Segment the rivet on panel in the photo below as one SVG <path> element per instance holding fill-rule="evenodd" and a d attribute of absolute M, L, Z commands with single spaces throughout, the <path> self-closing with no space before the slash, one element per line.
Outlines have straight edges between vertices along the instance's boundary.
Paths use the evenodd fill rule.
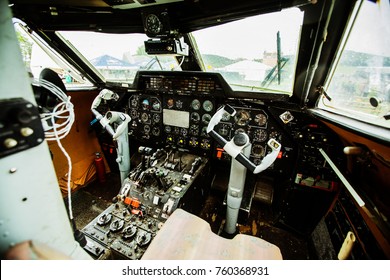
<path fill-rule="evenodd" d="M 9 172 L 10 174 L 11 172 L 11 174 L 16 172 L 18 170 L 14 167 L 10 169 Z"/>

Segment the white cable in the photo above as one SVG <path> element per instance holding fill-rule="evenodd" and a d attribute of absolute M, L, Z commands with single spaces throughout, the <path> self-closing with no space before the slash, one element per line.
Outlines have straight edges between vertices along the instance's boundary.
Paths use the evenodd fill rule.
<path fill-rule="evenodd" d="M 66 137 L 69 133 L 74 122 L 75 117 L 74 114 L 74 107 L 70 100 L 71 98 L 64 93 L 60 88 L 53 84 L 45 80 L 39 80 L 39 85 L 48 90 L 56 96 L 56 97 L 62 101 L 54 107 L 52 112 L 46 113 L 42 113 L 41 116 L 42 123 L 44 127 L 45 133 L 45 137 L 47 141 L 56 141 L 59 147 L 67 160 L 68 166 L 67 180 L 68 200 L 69 218 L 73 220 L 72 204 L 71 195 L 71 184 L 72 164 L 71 159 L 68 153 L 67 153 L 60 140 Z M 58 124 L 55 122 L 59 120 L 65 120 Z"/>
<path fill-rule="evenodd" d="M 178 68 L 180 68 L 182 65 L 185 59 L 185 56 L 182 56 L 182 59 L 180 63 L 177 67 Z"/>
<path fill-rule="evenodd" d="M 62 101 L 54 107 L 53 112 L 45 113 L 41 113 L 41 119 L 43 123 L 45 130 L 45 136 L 48 141 L 53 141 L 57 139 L 57 138 L 62 139 L 67 136 L 70 131 L 74 121 L 74 114 L 73 105 L 70 101 L 70 97 L 65 94 L 62 90 L 53 84 L 44 80 L 39 81 L 40 85 L 48 90 L 56 96 L 56 97 Z M 47 123 L 48 120 L 52 120 L 53 116 L 55 120 L 59 119 L 63 119 L 64 121 L 58 124 L 52 121 L 51 125 Z M 53 130 L 55 126 L 56 131 Z"/>
<path fill-rule="evenodd" d="M 59 137 L 58 136 L 57 131 L 55 126 L 53 126 L 53 128 L 57 143 L 64 155 L 67 159 L 68 165 L 67 183 L 68 197 L 68 201 L 69 215 L 71 220 L 73 220 L 72 204 L 71 195 L 71 188 L 70 184 L 72 171 L 72 164 L 71 159 L 69 155 L 66 151 L 64 147 L 62 145 Z M 52 118 L 53 124 L 55 121 L 55 116 L 53 113 Z"/>
<path fill-rule="evenodd" d="M 171 70 L 172 71 L 179 69 L 180 69 L 180 68 L 182 65 L 185 59 L 185 56 L 182 56 L 182 60 L 181 61 L 178 65 L 173 67 Z"/>

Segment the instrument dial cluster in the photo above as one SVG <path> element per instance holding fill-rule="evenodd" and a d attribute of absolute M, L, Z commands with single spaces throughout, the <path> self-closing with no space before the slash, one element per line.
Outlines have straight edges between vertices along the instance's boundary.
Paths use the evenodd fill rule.
<path fill-rule="evenodd" d="M 212 116 L 215 112 L 215 99 L 209 96 L 191 96 L 175 94 L 165 94 L 162 99 L 163 113 L 163 125 L 165 133 L 165 142 L 168 144 L 176 145 L 177 147 L 201 151 L 207 151 L 211 150 L 211 140 L 206 131 L 207 126 Z"/>
<path fill-rule="evenodd" d="M 146 94 L 133 94 L 129 99 L 128 104 L 131 121 L 129 125 L 129 135 L 137 140 L 150 142 L 154 144 L 165 144 L 174 145 L 181 148 L 203 151 L 210 151 L 212 140 L 207 133 L 206 129 L 209 122 L 215 111 L 215 101 L 213 97 L 209 96 L 192 96 L 173 94 L 163 94 L 153 91 L 146 91 Z"/>
<path fill-rule="evenodd" d="M 143 141 L 148 141 L 146 140 L 154 141 L 157 143 L 161 143 L 160 139 L 162 131 L 162 103 L 160 95 L 140 94 L 133 94 L 129 99 L 128 103 L 129 109 L 129 113 L 131 120 L 129 126 L 129 136 L 137 139 Z"/>

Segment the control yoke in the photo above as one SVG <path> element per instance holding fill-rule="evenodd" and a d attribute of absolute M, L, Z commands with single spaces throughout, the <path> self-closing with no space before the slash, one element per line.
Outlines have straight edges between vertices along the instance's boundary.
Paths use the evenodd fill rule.
<path fill-rule="evenodd" d="M 215 131 L 214 128 L 221 120 L 224 114 L 229 114 L 230 116 L 234 116 L 236 112 L 231 106 L 227 105 L 218 110 L 211 119 L 207 128 L 207 133 L 219 143 L 228 154 L 232 157 L 230 175 L 227 194 L 227 205 L 226 220 L 224 228 L 224 231 L 229 234 L 234 234 L 236 231 L 236 225 L 243 195 L 246 177 L 246 171 L 249 170 L 255 174 L 259 173 L 269 167 L 275 160 L 280 152 L 281 146 L 275 139 L 271 139 L 268 141 L 268 145 L 272 150 L 262 161 L 259 165 L 253 164 L 249 159 L 251 147 L 249 136 L 245 133 L 238 133 L 229 141 L 225 140 L 222 136 Z"/>
<path fill-rule="evenodd" d="M 268 168 L 276 159 L 281 149 L 281 144 L 274 139 L 270 139 L 267 144 L 271 148 L 272 152 L 267 155 L 262 161 L 261 164 L 257 165 L 257 166 L 247 158 L 242 151 L 249 144 L 249 137 L 244 133 L 240 133 L 234 136 L 232 140 L 228 142 L 219 134 L 213 128 L 219 123 L 222 118 L 224 114 L 228 114 L 233 117 L 237 111 L 229 105 L 225 105 L 214 114 L 209 123 L 207 129 L 207 133 L 215 140 L 220 144 L 227 153 L 243 165 L 249 170 L 255 174 L 259 173 L 264 170 Z"/>
<path fill-rule="evenodd" d="M 102 126 L 113 138 L 113 140 L 117 142 L 117 157 L 116 161 L 118 164 L 122 183 L 130 171 L 130 156 L 128 136 L 128 124 L 131 120 L 130 116 L 122 112 L 108 111 L 104 116 L 97 111 L 97 108 L 100 104 L 102 100 L 118 100 L 119 96 L 115 93 L 104 88 L 94 100 L 91 106 L 91 110 L 94 114 Z"/>

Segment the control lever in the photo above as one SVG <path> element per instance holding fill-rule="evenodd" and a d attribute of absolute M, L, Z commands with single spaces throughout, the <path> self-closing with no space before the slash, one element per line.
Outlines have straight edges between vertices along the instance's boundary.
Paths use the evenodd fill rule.
<path fill-rule="evenodd" d="M 156 152 L 155 151 L 151 157 L 152 166 L 154 166 L 155 165 L 157 160 L 162 156 L 164 150 L 162 149 L 157 149 Z"/>
<path fill-rule="evenodd" d="M 191 175 L 193 175 L 196 171 L 200 165 L 202 161 L 203 160 L 199 157 L 197 158 L 196 158 L 192 164 L 192 166 L 189 172 L 187 172 Z"/>
<path fill-rule="evenodd" d="M 281 148 L 281 144 L 274 139 L 270 139 L 267 144 L 271 148 L 271 152 L 267 156 L 263 158 L 262 162 L 258 165 L 253 164 L 249 159 L 251 149 L 251 145 L 249 137 L 246 133 L 237 133 L 229 142 L 213 129 L 221 120 L 224 114 L 228 114 L 233 117 L 237 111 L 229 105 L 225 105 L 214 114 L 209 123 L 207 129 L 207 133 L 220 144 L 223 148 L 232 158 L 230 175 L 228 187 L 226 221 L 224 231 L 230 234 L 234 234 L 236 231 L 236 227 L 243 194 L 246 177 L 246 171 L 248 170 L 256 174 L 257 174 L 266 169 L 276 160 Z"/>
<path fill-rule="evenodd" d="M 161 175 L 159 171 L 155 171 L 157 172 L 153 172 L 153 176 L 156 181 L 158 185 L 158 189 L 161 190 L 161 189 L 165 189 L 165 181 L 164 183 L 161 177 Z"/>
<path fill-rule="evenodd" d="M 119 95 L 107 89 L 103 89 L 94 100 L 91 106 L 91 110 L 95 116 L 96 120 L 100 121 L 101 124 L 103 128 L 104 128 L 112 135 L 115 133 L 112 128 L 113 127 L 108 126 L 107 128 L 104 126 L 108 125 L 103 121 L 103 124 L 102 121 L 104 117 L 97 109 L 100 104 L 102 100 L 115 100 L 115 101 L 119 99 Z"/>
<path fill-rule="evenodd" d="M 149 168 L 150 164 L 150 155 L 152 151 L 152 148 L 141 146 L 138 149 L 138 153 L 141 154 L 141 170 L 144 171 L 148 168 Z"/>
<path fill-rule="evenodd" d="M 122 185 L 130 171 L 130 156 L 128 134 L 128 124 L 131 120 L 130 116 L 126 114 L 121 112 L 109 111 L 104 116 L 97 111 L 97 108 L 100 104 L 102 100 L 109 100 L 113 99 L 116 100 L 120 97 L 115 93 L 104 88 L 94 100 L 91 106 L 91 110 L 104 129 L 113 137 L 113 140 L 117 142 L 116 149 L 117 153 L 117 157 L 116 161 L 118 164 L 120 173 L 121 181 Z"/>

